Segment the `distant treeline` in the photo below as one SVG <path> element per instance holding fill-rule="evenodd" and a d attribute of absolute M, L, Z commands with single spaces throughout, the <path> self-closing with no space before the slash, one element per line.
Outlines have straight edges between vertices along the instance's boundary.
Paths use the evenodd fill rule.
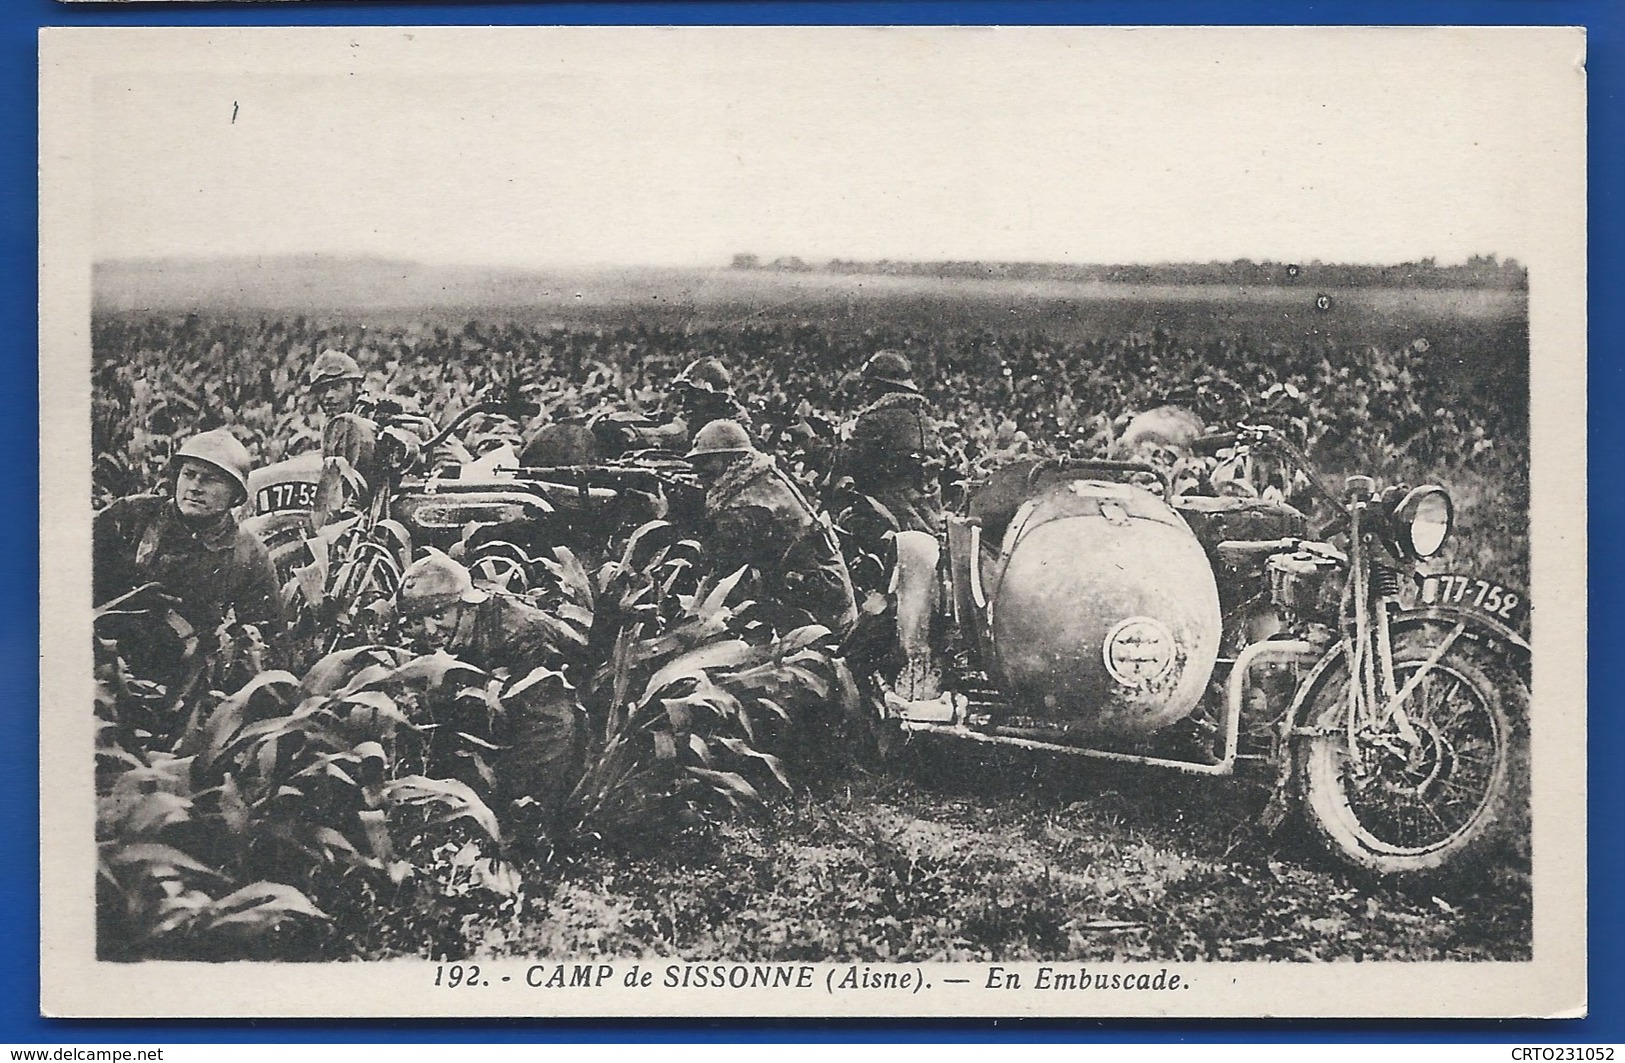
<path fill-rule="evenodd" d="M 1527 269 L 1513 258 L 1502 261 L 1496 255 L 1474 256 L 1463 264 L 1441 265 L 1431 258 L 1391 265 L 1339 264 L 1314 261 L 1295 263 L 1241 259 L 1223 262 L 1122 265 L 1025 262 L 949 261 L 934 262 L 832 259 L 820 265 L 793 256 L 764 261 L 758 256 L 746 253 L 733 256 L 733 269 L 790 272 L 820 271 L 843 274 L 872 274 L 970 279 L 1001 279 L 1165 285 L 1219 284 L 1234 285 L 1307 285 L 1320 288 L 1407 287 L 1450 289 L 1476 288 L 1527 290 Z"/>

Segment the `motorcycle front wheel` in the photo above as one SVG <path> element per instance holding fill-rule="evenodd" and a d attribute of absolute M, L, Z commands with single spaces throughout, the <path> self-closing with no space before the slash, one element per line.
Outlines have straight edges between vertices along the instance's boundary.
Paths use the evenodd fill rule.
<path fill-rule="evenodd" d="M 1349 726 L 1349 670 L 1341 664 L 1311 699 L 1306 716 L 1311 732 L 1299 749 L 1300 790 L 1308 824 L 1326 848 L 1343 862 L 1375 875 L 1427 877 L 1454 874 L 1480 865 L 1522 835 L 1527 839 L 1528 691 L 1520 679 L 1469 644 L 1457 643 L 1426 671 L 1403 707 L 1416 737 L 1414 742 L 1394 727 Z M 1401 688 L 1427 664 L 1438 634 L 1422 630 L 1397 639 L 1393 652 L 1396 687 Z"/>

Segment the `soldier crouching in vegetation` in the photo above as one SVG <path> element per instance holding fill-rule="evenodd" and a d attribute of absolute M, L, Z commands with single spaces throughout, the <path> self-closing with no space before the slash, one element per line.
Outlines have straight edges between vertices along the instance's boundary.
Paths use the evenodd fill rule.
<path fill-rule="evenodd" d="M 912 367 L 906 358 L 894 351 L 879 351 L 866 362 L 860 373 L 867 403 L 844 430 L 835 473 L 851 477 L 854 488 L 884 506 L 896 529 L 940 535 L 943 524 L 943 508 L 937 475 L 942 466 L 942 443 L 927 401 L 912 377 Z"/>
<path fill-rule="evenodd" d="M 542 611 L 512 595 L 476 587 L 467 569 L 444 553 L 432 550 L 405 570 L 397 595 L 397 611 L 412 639 L 425 650 L 446 652 L 465 662 L 504 679 L 504 719 L 497 721 L 492 737 L 502 748 L 492 762 L 496 793 L 513 802 L 529 797 L 537 806 L 543 826 L 551 824 L 579 774 L 581 752 L 574 699 L 556 677 L 526 683 L 534 669 L 557 666 L 563 648 L 579 645 L 579 636 Z M 449 734 L 459 728 L 440 728 Z"/>
<path fill-rule="evenodd" d="M 731 372 L 715 357 L 703 357 L 690 362 L 671 383 L 670 401 L 671 420 L 661 424 L 640 424 L 606 418 L 596 422 L 595 431 L 602 448 L 618 453 L 627 449 L 654 449 L 682 451 L 690 447 L 701 428 L 715 420 L 731 420 L 751 434 L 752 428 L 749 414 L 735 394 Z"/>
<path fill-rule="evenodd" d="M 869 401 L 844 430 L 835 472 L 850 479 L 853 489 L 871 498 L 890 527 L 891 550 L 869 543 L 867 548 L 894 557 L 889 589 L 898 666 L 894 689 L 905 702 L 933 702 L 942 695 L 940 670 L 933 659 L 931 621 L 944 516 L 939 483 L 943 446 L 927 401 L 913 379 L 911 363 L 895 351 L 879 351 L 866 362 L 860 374 Z"/>
<path fill-rule="evenodd" d="M 151 601 L 129 600 L 121 615 L 98 624 L 98 632 L 119 641 L 120 651 L 133 669 L 161 682 L 178 680 L 188 662 L 206 659 L 214 635 L 229 615 L 238 625 L 256 625 L 267 639 L 279 631 L 283 620 L 276 573 L 264 544 L 240 528 L 232 509 L 247 499 L 247 482 L 252 463 L 247 449 L 223 427 L 193 437 L 174 454 L 168 492 L 120 498 L 95 515 L 93 526 L 93 591 L 99 607 L 153 583 L 182 623 L 164 623 Z"/>
<path fill-rule="evenodd" d="M 747 566 L 753 574 L 748 595 L 759 602 L 800 610 L 841 637 L 850 632 L 857 616 L 850 576 L 827 517 L 817 510 L 775 465 L 771 457 L 758 451 L 743 427 L 730 419 L 710 422 L 700 430 L 688 455 L 706 488 L 706 547 L 719 572 L 730 573 Z"/>

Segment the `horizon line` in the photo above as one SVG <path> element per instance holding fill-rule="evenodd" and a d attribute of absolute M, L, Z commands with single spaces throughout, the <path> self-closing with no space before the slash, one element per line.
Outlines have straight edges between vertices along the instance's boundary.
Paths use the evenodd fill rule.
<path fill-rule="evenodd" d="M 917 258 L 775 255 L 737 251 L 736 256 L 753 256 L 759 264 L 753 267 L 739 267 L 731 262 L 703 261 L 674 262 L 581 260 L 546 262 L 526 262 L 423 257 L 367 252 L 338 252 L 325 249 L 269 252 L 234 252 L 213 254 L 155 253 L 98 257 L 91 260 L 92 267 L 159 262 L 216 263 L 224 262 L 320 260 L 374 262 L 417 266 L 530 271 L 575 270 L 673 270 L 774 271 L 775 263 L 798 261 L 814 272 L 833 264 L 916 266 L 983 264 L 998 266 L 1035 266 L 1080 268 L 1201 266 L 1246 264 L 1257 265 L 1388 268 L 1410 265 L 1446 268 L 1465 266 L 1476 260 L 1494 261 L 1503 267 L 1515 266 L 1527 270 L 1527 266 L 1515 256 L 1493 251 L 1475 253 L 1459 259 L 1443 260 L 1435 254 L 1397 261 L 1241 256 L 1227 258 L 1083 260 L 1068 259 L 967 257 Z"/>

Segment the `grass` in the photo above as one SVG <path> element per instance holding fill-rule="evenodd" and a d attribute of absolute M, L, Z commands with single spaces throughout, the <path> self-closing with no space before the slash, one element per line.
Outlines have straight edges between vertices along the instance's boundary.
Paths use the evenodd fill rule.
<path fill-rule="evenodd" d="M 1237 781 L 1183 779 L 1074 761 L 1041 765 L 1002 755 L 969 766 L 951 750 L 946 771 L 962 782 L 936 790 L 914 776 L 859 775 L 786 804 L 771 825 L 732 823 L 657 853 L 599 855 L 559 872 L 530 868 L 526 904 L 498 921 L 475 916 L 468 929 L 474 954 L 593 958 L 669 956 L 693 960 L 873 962 L 965 961 L 1528 960 L 1530 904 L 1526 878 L 1508 871 L 1446 890 L 1407 892 L 1354 880 L 1290 841 L 1259 837 L 1249 824 L 1262 792 Z"/>

